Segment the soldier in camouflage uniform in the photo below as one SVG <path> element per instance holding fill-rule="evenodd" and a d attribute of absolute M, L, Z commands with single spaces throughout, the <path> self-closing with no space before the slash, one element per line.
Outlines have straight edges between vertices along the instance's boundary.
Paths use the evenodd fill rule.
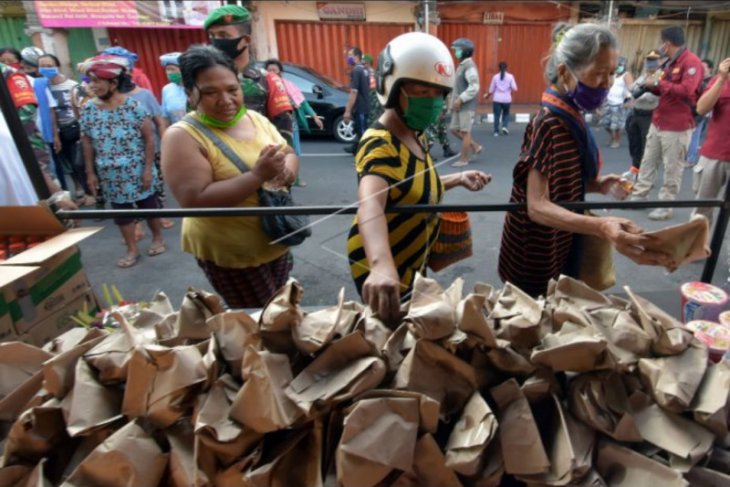
<path fill-rule="evenodd" d="M 369 78 L 369 109 L 367 125 L 370 126 L 379 119 L 384 110 L 377 97 L 376 86 L 376 75 L 375 70 L 373 67 L 373 57 L 369 54 L 365 54 L 363 57 L 363 63 L 368 72 Z"/>
<path fill-rule="evenodd" d="M 429 142 L 429 146 L 433 144 L 436 140 L 442 146 L 443 156 L 445 158 L 451 157 L 457 154 L 456 152 L 451 149 L 448 137 L 447 117 L 448 118 L 446 109 L 444 109 L 441 114 L 437 122 L 426 129 L 426 134 Z"/>
<path fill-rule="evenodd" d="M 252 37 L 251 15 L 246 8 L 235 5 L 225 5 L 212 11 L 206 19 L 203 25 L 211 41 L 212 45 L 223 52 L 232 59 L 239 72 L 239 78 L 244 97 L 244 103 L 247 108 L 267 116 L 275 125 L 288 144 L 293 147 L 293 118 L 279 117 L 275 120 L 267 114 L 267 104 L 270 92 L 266 77 L 266 72 L 255 66 L 253 56 L 251 55 Z"/>
<path fill-rule="evenodd" d="M 42 171 L 47 184 L 52 191 L 60 190 L 59 183 L 55 175 L 50 168 L 51 159 L 48 148 L 41 135 L 36 124 L 37 102 L 33 88 L 27 75 L 21 71 L 0 62 L 0 72 L 7 86 L 17 110 L 19 117 L 32 148 L 36 159 Z"/>

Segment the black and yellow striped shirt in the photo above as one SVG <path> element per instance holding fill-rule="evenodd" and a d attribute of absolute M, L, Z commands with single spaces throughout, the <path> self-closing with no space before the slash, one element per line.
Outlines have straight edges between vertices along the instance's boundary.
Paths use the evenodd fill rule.
<path fill-rule="evenodd" d="M 433 161 L 427 152 L 425 161 L 419 159 L 403 144 L 380 124 L 376 124 L 363 135 L 356 157 L 356 168 L 359 180 L 366 176 L 371 175 L 383 178 L 389 185 L 386 207 L 401 205 L 426 204 L 437 204 L 441 202 L 444 191 L 443 185 L 433 165 Z M 390 246 L 400 279 L 402 296 L 410 291 L 416 272 L 422 270 L 429 250 L 435 241 L 438 234 L 439 219 L 436 214 L 386 214 Z M 354 218 L 349 234 L 347 246 L 352 275 L 359 293 L 369 274 L 369 265 L 359 230 L 357 217 Z"/>

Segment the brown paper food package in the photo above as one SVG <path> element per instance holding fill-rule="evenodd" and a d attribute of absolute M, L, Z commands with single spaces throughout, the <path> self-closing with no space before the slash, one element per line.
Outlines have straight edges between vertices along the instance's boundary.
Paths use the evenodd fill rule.
<path fill-rule="evenodd" d="M 609 364 L 615 370 L 622 372 L 630 372 L 641 358 L 650 356 L 652 342 L 649 336 L 634 319 L 629 312 L 613 308 L 600 308 L 586 313 L 592 327 L 606 338 Z"/>
<path fill-rule="evenodd" d="M 455 472 L 446 466 L 444 456 L 434 438 L 430 434 L 426 434 L 420 437 L 415 446 L 413 470 L 414 470 L 418 479 L 418 485 L 425 487 L 463 487 Z"/>
<path fill-rule="evenodd" d="M 212 294 L 207 292 L 190 288 L 184 297 L 181 307 L 177 316 L 177 322 L 175 326 L 177 338 L 200 340 L 204 340 L 209 337 L 210 331 L 206 323 L 209 318 L 224 311 L 221 300 L 218 296 Z"/>
<path fill-rule="evenodd" d="M 713 444 L 714 435 L 704 427 L 681 416 L 667 411 L 655 404 L 650 405 L 633 411 L 633 417 L 638 430 L 644 440 L 674 455 L 687 462 L 690 466 L 696 464 L 707 455 Z"/>
<path fill-rule="evenodd" d="M 357 402 L 346 411 L 344 428 L 336 456 L 338 481 L 344 487 L 372 487 L 377 485 L 394 470 L 411 471 L 413 465 L 420 420 L 420 400 L 414 397 L 385 397 L 364 399 Z"/>
<path fill-rule="evenodd" d="M 248 314 L 242 311 L 220 313 L 207 320 L 207 327 L 214 333 L 221 355 L 228 365 L 231 374 L 237 379 L 241 379 L 241 369 L 245 354 L 249 346 L 256 350 L 262 350 L 262 341 L 259 331 L 258 323 Z"/>
<path fill-rule="evenodd" d="M 469 477 L 477 475 L 482 469 L 485 459 L 484 452 L 491 442 L 497 435 L 498 421 L 487 403 L 479 392 L 475 392 L 465 407 L 460 418 L 452 431 L 446 446 L 445 465 L 457 473 Z"/>
<path fill-rule="evenodd" d="M 573 415 L 591 427 L 610 436 L 619 441 L 630 442 L 641 442 L 642 438 L 639 433 L 631 413 L 631 407 L 628 392 L 622 376 L 612 372 L 598 372 L 580 375 L 571 381 L 569 393 L 569 409 Z"/>
<path fill-rule="evenodd" d="M 313 354 L 318 352 L 333 340 L 340 327 L 340 321 L 343 315 L 344 293 L 343 287 L 338 294 L 338 305 L 306 314 L 302 319 L 293 323 L 291 329 L 294 342 L 298 350 L 305 354 Z"/>
<path fill-rule="evenodd" d="M 728 435 L 728 422 L 730 418 L 730 393 L 730 362 L 724 361 L 717 364 L 709 365 L 691 406 L 695 421 L 703 425 L 714 433 L 718 441 L 723 441 Z"/>
<path fill-rule="evenodd" d="M 170 426 L 183 416 L 192 405 L 193 400 L 197 394 L 197 388 L 209 378 L 198 346 L 180 346 L 173 348 L 162 347 L 158 345 L 149 345 L 142 348 L 137 348 L 130 363 L 123 405 L 123 414 L 129 418 L 146 417 L 154 427 L 163 429 Z"/>
<path fill-rule="evenodd" d="M 246 360 L 243 365 L 243 375 L 244 383 L 236 395 L 230 410 L 230 417 L 237 421 L 252 431 L 260 433 L 266 433 L 290 427 L 304 415 L 293 400 L 285 394 L 285 390 L 292 380 L 292 374 L 288 356 L 281 354 L 276 354 L 265 351 L 258 351 L 250 346 L 245 355 Z"/>
<path fill-rule="evenodd" d="M 370 308 L 365 308 L 362 312 L 358 314 L 358 320 L 351 331 L 360 331 L 368 342 L 369 342 L 378 350 L 383 350 L 394 332 L 379 319 L 375 316 Z M 389 370 L 397 370 L 397 366 L 391 369 L 389 364 Z M 407 325 L 403 325 L 407 329 Z M 401 355 L 401 362 L 403 357 Z M 389 361 L 386 357 L 388 363 Z"/>
<path fill-rule="evenodd" d="M 493 325 L 487 318 L 488 312 L 488 305 L 487 296 L 480 294 L 469 294 L 466 298 L 461 301 L 457 307 L 456 317 L 459 330 L 473 337 L 475 337 L 485 346 L 493 348 L 497 347 L 495 332 Z"/>
<path fill-rule="evenodd" d="M 550 461 L 550 470 L 547 474 L 522 476 L 519 478 L 529 484 L 552 486 L 562 486 L 572 484 L 585 477 L 591 471 L 596 435 L 595 431 L 586 425 L 575 419 L 565 410 L 557 397 L 554 396 L 544 402 L 538 412 L 541 417 L 537 420 Z"/>
<path fill-rule="evenodd" d="M 83 355 L 103 340 L 105 335 L 100 335 L 92 339 L 82 342 L 71 348 L 64 348 L 63 351 L 48 360 L 43 364 L 42 369 L 44 380 L 44 388 L 56 398 L 61 399 L 73 388 L 74 382 L 76 363 Z"/>
<path fill-rule="evenodd" d="M 230 419 L 229 414 L 231 406 L 239 387 L 230 376 L 224 375 L 215 383 L 207 394 L 202 395 L 199 399 L 199 407 L 195 416 L 194 431 L 199 442 L 199 449 L 202 453 L 200 458 L 208 460 L 215 459 L 217 463 L 227 467 L 243 457 L 251 453 L 254 448 L 262 440 L 263 435 L 247 428 L 242 428 L 240 424 Z M 215 468 L 211 468 L 210 471 L 213 476 Z"/>
<path fill-rule="evenodd" d="M 500 441 L 504 458 L 505 472 L 514 475 L 525 475 L 546 474 L 550 468 L 550 463 L 545 450 L 532 412 L 529 405 L 516 380 L 511 379 L 490 390 L 491 395 L 498 406 L 498 413 Z"/>
<path fill-rule="evenodd" d="M 43 373 L 38 371 L 22 383 L 7 395 L 0 399 L 0 421 L 11 422 L 15 421 L 23 411 L 32 405 L 31 403 L 37 400 L 39 395 L 42 396 L 48 395 L 43 388 Z M 40 398 L 45 400 L 45 396 Z"/>
<path fill-rule="evenodd" d="M 275 353 L 294 353 L 296 349 L 292 336 L 292 328 L 300 323 L 303 318 L 303 312 L 299 306 L 303 296 L 303 290 L 300 284 L 294 279 L 290 278 L 286 285 L 279 290 L 267 303 L 263 308 L 259 320 L 260 331 L 266 349 Z"/>
<path fill-rule="evenodd" d="M 67 430 L 70 437 L 87 435 L 95 430 L 106 427 L 122 418 L 121 411 L 123 396 L 123 390 L 113 386 L 105 386 L 99 383 L 93 370 L 84 360 L 78 360 L 76 364 L 74 385 L 72 391 L 64 398 L 63 405 L 67 412 L 66 416 Z"/>
<path fill-rule="evenodd" d="M 305 415 L 310 416 L 317 410 L 324 409 L 352 398 L 366 391 L 377 387 L 384 379 L 386 372 L 386 363 L 380 358 L 374 355 L 378 353 L 360 332 L 355 332 L 332 343 L 310 364 L 291 381 L 285 390 L 286 395 L 294 402 Z"/>
<path fill-rule="evenodd" d="M 635 294 L 627 285 L 624 289 L 629 296 L 631 312 L 652 341 L 652 351 L 660 356 L 675 355 L 684 351 L 692 342 L 693 334 L 678 321 L 652 303 L 642 297 Z"/>
<path fill-rule="evenodd" d="M 44 351 L 57 355 L 62 354 L 82 344 L 102 336 L 107 336 L 108 331 L 97 328 L 93 328 L 75 327 L 65 332 L 48 342 L 42 347 Z"/>
<path fill-rule="evenodd" d="M 323 480 L 321 471 L 322 455 L 322 426 L 321 421 L 317 420 L 303 428 L 289 432 L 279 433 L 282 437 L 268 445 L 265 440 L 262 450 L 262 456 L 247 471 L 243 477 L 244 481 L 243 486 L 250 487 L 323 487 Z"/>
<path fill-rule="evenodd" d="M 388 338 L 385 344 L 381 349 L 381 353 L 387 364 L 389 372 L 396 372 L 400 367 L 403 361 L 415 344 L 417 340 L 412 334 L 406 324 L 401 324 Z"/>
<path fill-rule="evenodd" d="M 692 344 L 680 354 L 667 357 L 652 359 L 640 359 L 639 364 L 639 370 L 641 375 L 658 404 L 669 410 L 680 413 L 689 408 L 703 379 L 708 361 L 708 348 L 694 339 Z"/>
<path fill-rule="evenodd" d="M 432 342 L 425 340 L 418 340 L 415 345 L 401 365 L 394 379 L 393 388 L 412 391 L 428 395 L 441 403 L 441 415 L 445 417 L 461 411 L 475 390 L 477 382 L 472 367 L 462 360 Z"/>
<path fill-rule="evenodd" d="M 498 327 L 497 336 L 502 339 L 508 340 L 515 346 L 530 348 L 539 343 L 545 330 L 541 330 L 544 303 L 534 299 L 512 284 L 508 282 L 503 289 L 489 317 L 490 320 L 498 320 Z"/>
<path fill-rule="evenodd" d="M 207 475 L 197 467 L 194 444 L 195 436 L 189 426 L 185 432 L 182 427 L 174 428 L 165 434 L 170 445 L 168 472 L 168 487 L 211 487 L 211 483 Z"/>
<path fill-rule="evenodd" d="M 528 376 L 532 374 L 536 371 L 536 367 L 529 360 L 529 358 L 519 353 L 507 340 L 497 339 L 497 348 L 489 349 L 487 355 L 490 362 L 495 368 L 503 372 L 519 376 Z"/>
<path fill-rule="evenodd" d="M 536 365 L 547 367 L 557 371 L 586 372 L 610 367 L 606 358 L 607 342 L 604 336 L 598 333 L 593 328 L 576 325 L 570 322 L 565 322 L 560 330 L 555 333 L 550 333 L 544 336 L 540 345 L 534 347 L 531 357 L 531 362 Z"/>
<path fill-rule="evenodd" d="M 0 343 L 0 400 L 10 395 L 36 374 L 40 372 L 42 365 L 46 360 L 51 359 L 53 355 L 34 346 L 19 342 L 9 342 L 5 343 Z"/>
<path fill-rule="evenodd" d="M 60 487 L 148 487 L 157 486 L 161 480 L 167 464 L 167 458 L 155 441 L 136 422 L 130 422 L 108 438 L 85 458 L 77 468 Z"/>
<path fill-rule="evenodd" d="M 673 487 L 689 487 L 689 483 L 683 479 L 680 473 L 670 468 L 652 460 L 634 451 L 606 440 L 599 443 L 596 466 L 598 473 L 604 478 L 607 485 L 611 487 L 629 487 L 650 486 Z"/>
<path fill-rule="evenodd" d="M 457 319 L 456 314 L 456 308 L 461 298 L 463 286 L 463 280 L 458 277 L 446 292 L 435 280 L 424 277 L 419 273 L 415 278 L 412 295 L 407 314 L 404 320 L 408 325 L 411 333 L 418 338 L 435 341 L 450 336 L 454 331 Z"/>
<path fill-rule="evenodd" d="M 52 399 L 42 406 L 25 410 L 13 425 L 8 435 L 4 453 L 2 459 L 2 467 L 18 463 L 37 463 L 45 456 L 51 453 L 54 448 L 68 442 L 69 438 L 66 432 L 64 419 L 60 404 L 57 399 Z"/>
<path fill-rule="evenodd" d="M 687 222 L 667 227 L 656 231 L 643 234 L 652 238 L 645 248 L 649 250 L 667 254 L 670 258 L 666 266 L 667 271 L 672 272 L 678 268 L 690 262 L 704 259 L 710 256 L 709 237 L 709 223 L 706 217 L 698 214 Z"/>
<path fill-rule="evenodd" d="M 25 487 L 30 475 L 32 472 L 32 468 L 25 465 L 13 465 L 8 467 L 0 468 L 0 487 Z"/>

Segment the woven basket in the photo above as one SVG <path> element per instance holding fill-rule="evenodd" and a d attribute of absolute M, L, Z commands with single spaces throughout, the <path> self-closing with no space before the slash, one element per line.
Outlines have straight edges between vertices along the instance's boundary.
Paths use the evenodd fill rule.
<path fill-rule="evenodd" d="M 440 230 L 436 241 L 431 248 L 428 260 L 428 266 L 432 271 L 437 272 L 455 263 L 472 256 L 472 240 L 470 223 L 468 214 L 464 212 L 446 212 L 439 215 L 440 221 Z"/>

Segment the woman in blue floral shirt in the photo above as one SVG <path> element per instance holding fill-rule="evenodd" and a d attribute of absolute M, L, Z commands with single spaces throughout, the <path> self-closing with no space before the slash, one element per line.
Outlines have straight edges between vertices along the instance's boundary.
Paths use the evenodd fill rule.
<path fill-rule="evenodd" d="M 154 164 L 155 144 L 153 127 L 148 112 L 135 101 L 124 94 L 133 88 L 128 72 L 126 60 L 115 56 L 101 55 L 91 60 L 87 71 L 90 89 L 97 97 L 82 108 L 80 120 L 81 132 L 89 186 L 94 192 L 100 186 L 105 197 L 114 209 L 155 209 L 159 207 L 156 192 L 157 170 Z M 127 247 L 127 254 L 116 263 L 123 268 L 131 267 L 138 262 L 140 255 L 135 237 L 134 218 L 119 218 L 114 221 L 119 227 Z M 166 250 L 161 231 L 161 219 L 147 219 L 153 235 L 152 243 L 147 255 L 157 256 Z"/>

